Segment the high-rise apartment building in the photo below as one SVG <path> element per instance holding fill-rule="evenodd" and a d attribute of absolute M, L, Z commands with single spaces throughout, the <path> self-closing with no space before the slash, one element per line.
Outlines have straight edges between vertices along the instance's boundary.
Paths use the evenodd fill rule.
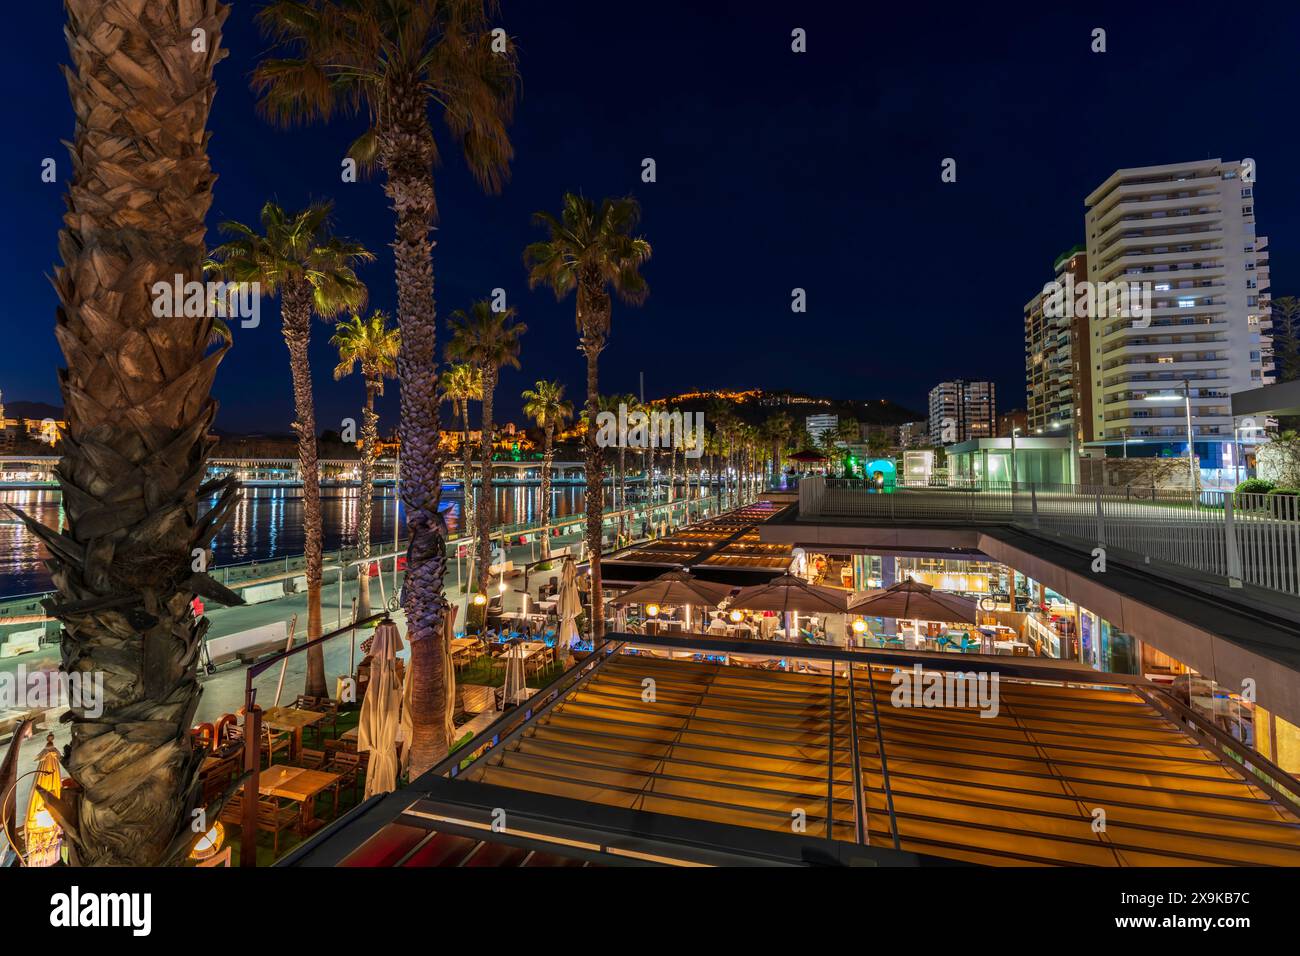
<path fill-rule="evenodd" d="M 805 427 L 810 436 L 817 442 L 821 442 L 824 434 L 837 432 L 839 422 L 839 416 L 832 414 L 817 414 L 806 416 Z"/>
<path fill-rule="evenodd" d="M 1085 218 L 1088 279 L 1093 283 L 1138 283 L 1151 300 L 1151 315 L 1089 315 L 1089 370 L 1092 385 L 1091 414 L 1095 440 L 1110 442 L 1142 437 L 1139 454 L 1187 453 L 1184 401 L 1149 401 L 1149 396 L 1182 399 L 1185 384 L 1190 396 L 1194 442 L 1203 468 L 1230 466 L 1234 426 L 1229 394 L 1272 382 L 1267 240 L 1256 235 L 1254 163 L 1210 160 L 1117 170 L 1087 197 Z"/>
<path fill-rule="evenodd" d="M 1091 377 L 1087 372 L 1089 361 L 1089 324 L 1085 313 L 1052 307 L 1052 297 L 1044 288 L 1024 306 L 1027 413 L 1026 434 L 1067 437 L 1072 426 L 1079 445 L 1092 440 Z M 1087 256 L 1081 244 L 1060 255 L 1054 264 L 1054 283 L 1060 288 L 1072 288 L 1087 280 Z"/>
<path fill-rule="evenodd" d="M 929 422 L 930 442 L 934 445 L 947 445 L 973 439 L 994 437 L 996 428 L 996 410 L 995 387 L 992 382 L 957 380 L 941 383 L 929 392 Z"/>

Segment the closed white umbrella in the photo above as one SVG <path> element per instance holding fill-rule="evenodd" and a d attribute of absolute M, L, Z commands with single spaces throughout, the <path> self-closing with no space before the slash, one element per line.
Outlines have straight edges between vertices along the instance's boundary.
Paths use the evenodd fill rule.
<path fill-rule="evenodd" d="M 571 556 L 566 556 L 563 566 L 559 593 L 557 599 L 557 612 L 560 622 L 556 644 L 557 653 L 562 656 L 568 653 L 570 647 L 581 639 L 576 623 L 576 619 L 581 611 L 581 603 L 577 583 L 576 566 Z"/>
<path fill-rule="evenodd" d="M 370 678 L 362 705 L 358 729 L 358 750 L 370 752 L 365 781 L 364 798 L 393 791 L 396 787 L 398 769 L 397 746 L 402 707 L 403 689 L 398 678 L 396 666 L 396 653 L 402 643 L 396 624 L 388 618 L 379 623 L 372 641 Z"/>

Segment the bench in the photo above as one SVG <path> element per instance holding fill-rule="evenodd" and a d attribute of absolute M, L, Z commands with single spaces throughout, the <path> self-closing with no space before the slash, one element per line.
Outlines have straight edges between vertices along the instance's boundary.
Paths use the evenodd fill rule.
<path fill-rule="evenodd" d="M 287 640 L 287 625 L 283 620 L 230 635 L 214 638 L 208 641 L 207 648 L 209 659 L 214 666 L 236 660 L 246 663 L 270 653 L 277 653 L 284 650 Z"/>

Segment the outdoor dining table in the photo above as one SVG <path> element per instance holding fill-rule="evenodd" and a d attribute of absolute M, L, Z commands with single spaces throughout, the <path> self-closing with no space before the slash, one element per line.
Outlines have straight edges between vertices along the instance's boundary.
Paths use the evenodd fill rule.
<path fill-rule="evenodd" d="M 271 767 L 259 774 L 259 794 L 292 800 L 301 803 L 301 828 L 304 835 L 324 824 L 314 818 L 315 797 L 341 779 L 341 774 L 280 764 Z"/>
<path fill-rule="evenodd" d="M 262 722 L 264 726 L 274 730 L 291 733 L 290 760 L 297 760 L 302 750 L 303 728 L 314 725 L 326 716 L 324 712 L 286 706 L 268 708 L 262 715 Z"/>

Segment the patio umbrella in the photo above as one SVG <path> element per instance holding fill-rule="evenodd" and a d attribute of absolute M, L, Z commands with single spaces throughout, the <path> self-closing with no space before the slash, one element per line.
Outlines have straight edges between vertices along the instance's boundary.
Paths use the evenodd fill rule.
<path fill-rule="evenodd" d="M 27 866 L 38 867 L 52 866 L 59 862 L 62 839 L 62 831 L 51 815 L 38 789 L 42 789 L 56 798 L 61 797 L 61 775 L 58 751 L 53 744 L 53 733 L 47 734 L 47 745 L 38 755 L 35 782 L 30 794 L 25 823 L 26 860 Z"/>
<path fill-rule="evenodd" d="M 721 603 L 732 590 L 729 586 L 700 580 L 686 571 L 675 570 L 667 572 L 616 597 L 612 603 L 619 604 L 694 605 L 715 606 Z"/>
<path fill-rule="evenodd" d="M 581 639 L 576 624 L 576 620 L 581 610 L 581 604 L 577 584 L 576 566 L 571 556 L 566 556 L 563 564 L 561 580 L 556 609 L 560 621 L 556 644 L 557 652 L 562 655 L 567 654 L 571 645 Z"/>
<path fill-rule="evenodd" d="M 851 611 L 864 616 L 948 622 L 977 623 L 977 603 L 972 599 L 934 590 L 933 586 L 907 578 L 887 588 L 863 593 L 852 597 L 847 605 Z"/>
<path fill-rule="evenodd" d="M 372 657 L 370 678 L 362 705 L 358 728 L 358 751 L 370 751 L 365 781 L 364 798 L 393 791 L 396 787 L 398 769 L 397 750 L 398 732 L 401 719 L 403 692 L 396 670 L 396 652 L 402 642 L 395 623 L 385 618 L 376 629 L 371 648 Z"/>
<path fill-rule="evenodd" d="M 846 593 L 832 588 L 810 585 L 801 578 L 787 574 L 775 578 L 765 584 L 742 588 L 730 601 L 732 607 L 756 611 L 773 611 L 783 613 L 799 612 L 806 613 L 845 613 Z"/>

